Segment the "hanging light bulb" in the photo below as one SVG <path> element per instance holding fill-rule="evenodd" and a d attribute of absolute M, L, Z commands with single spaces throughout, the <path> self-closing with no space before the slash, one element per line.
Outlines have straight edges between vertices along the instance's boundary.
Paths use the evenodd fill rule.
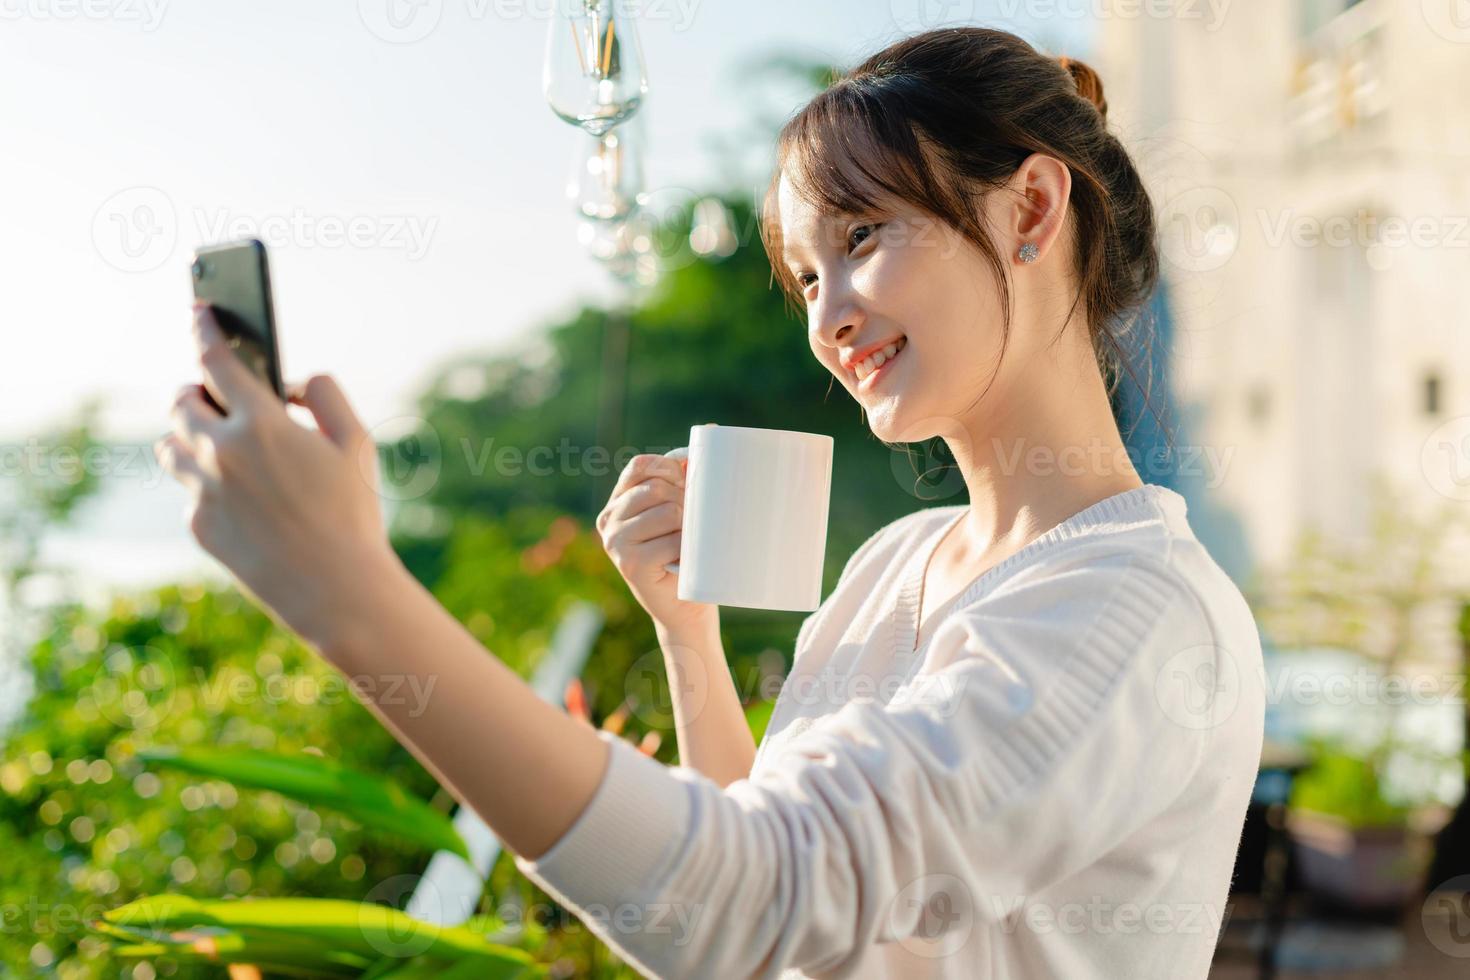
<path fill-rule="evenodd" d="M 732 226 L 729 210 L 718 198 L 712 196 L 700 199 L 693 208 L 689 242 L 694 252 L 703 258 L 722 259 L 732 254 L 736 250 L 738 242 Z"/>
<path fill-rule="evenodd" d="M 630 286 L 650 286 L 657 280 L 660 269 L 654 243 L 654 218 L 641 209 L 635 209 L 625 220 L 613 221 L 584 220 L 579 224 L 578 238 L 592 258 L 604 266 L 614 278 Z"/>
<path fill-rule="evenodd" d="M 629 126 L 620 126 L 600 136 L 579 134 L 573 163 L 566 187 L 566 195 L 582 216 L 604 221 L 623 220 L 638 204 L 642 189 L 643 169 L 637 134 L 630 132 Z"/>
<path fill-rule="evenodd" d="M 648 90 L 643 59 L 629 0 L 557 0 L 558 12 L 549 25 L 543 79 L 545 98 L 558 116 L 598 137 L 635 113 Z"/>

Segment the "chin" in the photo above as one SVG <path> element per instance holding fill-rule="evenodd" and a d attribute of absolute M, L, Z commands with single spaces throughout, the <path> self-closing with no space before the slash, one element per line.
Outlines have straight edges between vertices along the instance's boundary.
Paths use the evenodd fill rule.
<path fill-rule="evenodd" d="M 911 404 L 905 404 L 905 399 L 901 396 L 883 398 L 873 409 L 866 412 L 868 427 L 877 439 L 890 443 L 915 443 L 938 437 L 949 438 L 964 430 L 953 417 L 928 414 Z"/>

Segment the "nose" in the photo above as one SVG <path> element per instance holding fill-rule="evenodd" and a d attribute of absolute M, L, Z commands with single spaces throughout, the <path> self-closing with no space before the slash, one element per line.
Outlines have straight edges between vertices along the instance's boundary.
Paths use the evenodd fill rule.
<path fill-rule="evenodd" d="M 845 287 L 822 289 L 816 303 L 809 309 L 808 318 L 809 328 L 822 343 L 834 348 L 858 332 L 865 318 L 865 314 L 855 292 Z"/>

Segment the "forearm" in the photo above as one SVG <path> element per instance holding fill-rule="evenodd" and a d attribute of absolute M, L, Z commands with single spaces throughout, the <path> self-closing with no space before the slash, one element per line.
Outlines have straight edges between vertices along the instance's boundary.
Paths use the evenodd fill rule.
<path fill-rule="evenodd" d="M 408 675 L 430 694 L 426 702 L 386 695 L 402 686 L 376 682 L 360 695 L 369 707 L 457 799 L 476 811 L 511 851 L 533 859 L 548 850 L 576 820 L 597 790 L 606 766 L 608 749 L 593 730 L 542 699 L 511 670 L 470 635 L 394 557 L 360 568 L 350 609 L 334 608 L 332 620 L 304 638 L 349 678 L 400 679 Z"/>
<path fill-rule="evenodd" d="M 716 616 L 701 629 L 673 633 L 659 626 L 656 630 L 663 653 L 674 713 L 680 764 L 703 773 L 722 787 L 749 775 L 755 756 L 755 744 L 725 657 Z"/>

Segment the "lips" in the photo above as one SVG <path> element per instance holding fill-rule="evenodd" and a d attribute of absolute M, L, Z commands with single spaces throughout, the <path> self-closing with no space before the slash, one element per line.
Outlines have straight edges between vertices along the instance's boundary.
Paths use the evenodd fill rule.
<path fill-rule="evenodd" d="M 887 345 L 855 363 L 852 369 L 860 385 L 880 372 L 883 367 L 901 355 L 907 344 L 907 339 L 901 337 L 895 342 Z"/>

